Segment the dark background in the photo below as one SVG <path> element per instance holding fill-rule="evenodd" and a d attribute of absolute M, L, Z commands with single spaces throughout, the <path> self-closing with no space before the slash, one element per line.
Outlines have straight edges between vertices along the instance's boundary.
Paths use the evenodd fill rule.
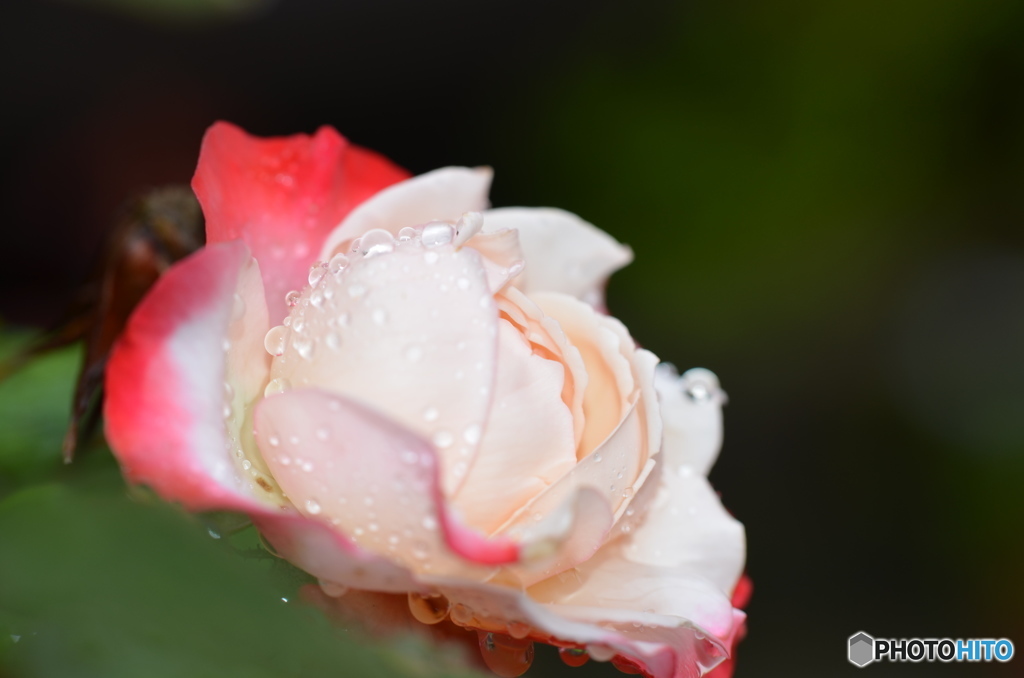
<path fill-rule="evenodd" d="M 263 6 L 244 0 L 82 0 L 63 3 L 5 0 L 0 7 L 0 207 L 0 317 L 11 326 L 53 321 L 83 279 L 121 201 L 143 188 L 190 179 L 203 130 L 215 119 L 228 119 L 259 135 L 287 134 L 331 124 L 355 142 L 379 150 L 415 173 L 452 163 L 495 166 L 494 205 L 554 205 L 574 211 L 632 246 L 637 260 L 609 286 L 610 307 L 640 342 L 677 366 L 713 368 L 729 394 L 725 448 L 711 477 L 727 505 L 748 527 L 749 573 L 755 582 L 748 636 L 740 648 L 737 677 L 853 675 L 845 659 L 846 637 L 861 629 L 879 637 L 1007 637 L 1024 647 L 1024 297 L 1024 5 L 1015 0 L 701 2 L 451 1 L 289 0 Z M 1008 665 L 874 665 L 864 670 L 879 675 L 1020 675 L 1021 656 Z M 534 674 L 561 674 L 546 652 Z"/>

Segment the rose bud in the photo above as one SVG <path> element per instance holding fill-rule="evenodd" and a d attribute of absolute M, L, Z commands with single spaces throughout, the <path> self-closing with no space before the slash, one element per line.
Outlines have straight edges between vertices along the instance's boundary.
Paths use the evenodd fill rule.
<path fill-rule="evenodd" d="M 347 591 L 407 595 L 409 617 L 425 624 L 446 622 L 477 632 L 484 662 L 501 676 L 520 675 L 530 666 L 534 640 L 561 647 L 569 664 L 584 656 L 658 678 L 702 675 L 729 657 L 745 616 L 730 603 L 745 560 L 744 528 L 726 512 L 705 477 L 720 447 L 723 394 L 713 373 L 694 369 L 681 376 L 636 344 L 622 323 L 604 313 L 603 290 L 608 275 L 631 260 L 630 250 L 575 215 L 555 209 L 488 209 L 489 170 L 450 167 L 412 178 L 373 152 L 352 146 L 331 129 L 285 138 L 257 139 L 223 122 L 206 133 L 193 185 L 205 214 L 208 245 L 164 274 L 133 314 L 108 363 L 106 414 L 108 438 L 128 477 L 191 509 L 245 511 L 277 552 L 320 580 L 324 592 L 343 601 Z"/>

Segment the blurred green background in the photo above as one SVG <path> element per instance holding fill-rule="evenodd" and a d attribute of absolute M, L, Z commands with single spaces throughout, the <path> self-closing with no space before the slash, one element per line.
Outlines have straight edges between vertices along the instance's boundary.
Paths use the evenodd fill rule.
<path fill-rule="evenodd" d="M 70 298 L 121 201 L 142 188 L 190 179 L 203 129 L 214 119 L 227 118 L 260 135 L 311 131 L 324 122 L 418 173 L 449 163 L 495 166 L 494 204 L 556 205 L 576 212 L 633 246 L 637 261 L 612 279 L 608 303 L 641 343 L 680 367 L 713 368 L 729 394 L 724 452 L 711 477 L 726 504 L 747 526 L 754 595 L 737 677 L 853 675 L 845 656 L 846 637 L 861 629 L 880 637 L 1006 637 L 1024 644 L 1024 309 L 1024 6 L 1011 0 L 862 2 L 511 2 L 300 0 L 286 2 L 109 0 L 7 1 L 0 8 L 0 67 L 7 105 L 0 110 L 4 244 L 0 251 L 0 314 L 10 326 L 51 322 Z M 126 493 L 103 449 L 67 469 L 57 455 L 76 356 L 64 353 L 0 386 L 0 628 L 0 676 L 360 675 L 423 650 L 356 649 L 305 609 L 279 601 L 295 588 L 294 573 L 257 557 L 256 545 L 210 539 L 206 523 Z M 1007 665 L 873 665 L 877 675 L 1019 675 L 1019 658 Z M 551 653 L 541 653 L 531 676 L 567 674 Z M 38 639 L 5 637 L 41 623 Z M 592 662 L 573 675 L 612 675 Z"/>

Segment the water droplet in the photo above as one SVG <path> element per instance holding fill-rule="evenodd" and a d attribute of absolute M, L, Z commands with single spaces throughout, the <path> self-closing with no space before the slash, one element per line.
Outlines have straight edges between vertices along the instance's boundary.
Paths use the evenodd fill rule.
<path fill-rule="evenodd" d="M 252 466 L 251 462 L 247 459 L 243 460 L 242 465 L 243 470 L 248 471 L 250 470 Z"/>
<path fill-rule="evenodd" d="M 454 229 L 450 224 L 443 222 L 432 222 L 425 225 L 422 230 L 421 239 L 425 247 L 435 247 L 450 244 L 454 237 Z"/>
<path fill-rule="evenodd" d="M 232 408 L 230 403 L 227 403 L 223 406 L 222 413 L 224 419 L 230 419 L 232 415 Z"/>
<path fill-rule="evenodd" d="M 451 605 L 449 600 L 444 595 L 425 596 L 411 591 L 408 595 L 408 606 L 413 617 L 425 624 L 435 624 L 444 620 L 448 615 Z"/>
<path fill-rule="evenodd" d="M 297 306 L 301 297 L 301 292 L 294 290 L 287 292 L 285 298 L 286 306 L 293 307 Z"/>
<path fill-rule="evenodd" d="M 477 444 L 480 440 L 482 432 L 481 426 L 478 424 L 472 424 L 465 429 L 463 433 L 463 437 L 466 442 L 471 445 Z"/>
<path fill-rule="evenodd" d="M 468 278 L 461 277 L 456 280 L 456 287 L 461 290 L 464 291 L 468 290 L 470 286 L 470 282 Z"/>
<path fill-rule="evenodd" d="M 712 392 L 708 384 L 701 380 L 691 380 L 685 388 L 685 392 L 689 399 L 695 402 L 702 403 L 711 399 Z"/>
<path fill-rule="evenodd" d="M 316 286 L 324 276 L 326 271 L 322 264 L 318 262 L 311 267 L 308 276 L 308 283 L 312 286 Z"/>
<path fill-rule="evenodd" d="M 508 635 L 515 639 L 522 639 L 527 637 L 530 633 L 531 629 L 529 625 L 519 622 L 510 622 L 507 626 Z"/>
<path fill-rule="evenodd" d="M 310 296 L 310 304 L 316 308 L 322 308 L 324 300 L 324 292 L 320 289 L 315 289 Z"/>
<path fill-rule="evenodd" d="M 437 408 L 433 407 L 427 407 L 423 412 L 423 416 L 424 420 L 428 422 L 432 422 L 436 421 L 439 417 L 439 412 Z"/>
<path fill-rule="evenodd" d="M 340 314 L 337 319 L 338 326 L 343 327 L 348 327 L 350 320 L 350 315 L 346 312 Z"/>
<path fill-rule="evenodd" d="M 419 455 L 413 450 L 403 450 L 400 456 L 402 462 L 408 465 L 415 465 L 419 459 Z"/>
<path fill-rule="evenodd" d="M 457 478 L 461 478 L 465 476 L 468 470 L 468 466 L 465 461 L 459 461 L 453 466 L 452 471 L 453 475 Z"/>
<path fill-rule="evenodd" d="M 586 663 L 590 658 L 587 652 L 584 648 L 559 648 L 559 655 L 562 661 L 567 665 L 571 667 L 579 667 Z"/>
<path fill-rule="evenodd" d="M 439 255 L 437 252 L 429 251 L 424 254 L 424 260 L 429 264 L 435 264 L 439 259 Z"/>
<path fill-rule="evenodd" d="M 315 435 L 318 440 L 322 441 L 327 441 L 329 437 L 329 430 L 325 427 L 321 427 L 316 430 Z"/>
<path fill-rule="evenodd" d="M 595 463 L 601 463 L 603 459 L 601 453 L 597 451 L 594 455 L 594 459 Z"/>
<path fill-rule="evenodd" d="M 592 645 L 587 648 L 589 654 L 594 660 L 603 662 L 608 661 L 615 656 L 616 652 L 614 649 L 603 645 Z"/>
<path fill-rule="evenodd" d="M 347 256 L 339 253 L 333 256 L 328 263 L 328 271 L 333 275 L 338 276 L 349 264 L 349 260 Z"/>
<path fill-rule="evenodd" d="M 347 289 L 348 295 L 352 298 L 357 298 L 363 296 L 366 292 L 366 287 L 360 284 L 352 284 Z"/>
<path fill-rule="evenodd" d="M 450 447 L 454 441 L 454 436 L 449 431 L 442 429 L 434 433 L 432 440 L 436 447 L 443 449 Z"/>
<path fill-rule="evenodd" d="M 337 350 L 341 344 L 341 340 L 338 334 L 334 332 L 330 332 L 325 336 L 324 341 L 327 347 L 331 350 Z"/>
<path fill-rule="evenodd" d="M 367 525 L 367 529 L 371 532 L 375 532 L 379 531 L 379 526 L 376 522 L 372 522 Z"/>
<path fill-rule="evenodd" d="M 507 635 L 478 631 L 479 641 L 481 652 L 484 662 L 491 671 L 502 678 L 515 678 L 526 672 L 531 666 L 534 656 L 534 646 L 532 641 L 513 638 Z"/>
<path fill-rule="evenodd" d="M 424 560 L 428 558 L 429 554 L 429 545 L 424 541 L 418 540 L 413 544 L 412 555 L 419 560 Z"/>
<path fill-rule="evenodd" d="M 319 580 L 319 584 L 324 593 L 329 596 L 337 598 L 345 595 L 350 589 L 346 586 L 333 582 L 323 580 Z"/>
<path fill-rule="evenodd" d="M 221 535 L 212 528 L 208 528 L 208 533 L 212 539 L 220 539 Z"/>
<path fill-rule="evenodd" d="M 395 246 L 395 242 L 391 233 L 383 229 L 374 229 L 367 232 L 360 238 L 359 249 L 360 253 L 365 257 L 371 257 L 389 253 L 393 251 Z"/>
<path fill-rule="evenodd" d="M 272 447 L 276 447 L 280 445 L 280 440 L 278 436 L 271 434 L 268 438 L 268 442 Z"/>
<path fill-rule="evenodd" d="M 634 495 L 634 491 L 632 487 L 626 487 L 623 491 L 622 496 L 627 499 L 633 496 Z"/>
<path fill-rule="evenodd" d="M 410 227 L 403 227 L 398 233 L 398 239 L 403 242 L 415 239 L 418 235 L 417 229 Z"/>
<path fill-rule="evenodd" d="M 417 345 L 411 345 L 405 349 L 405 359 L 410 362 L 417 362 L 422 356 L 423 351 L 421 347 Z"/>
<path fill-rule="evenodd" d="M 279 377 L 271 380 L 267 385 L 264 391 L 264 396 L 269 397 L 276 394 L 284 392 L 288 389 L 289 385 L 287 380 Z"/>
<path fill-rule="evenodd" d="M 312 356 L 314 348 L 314 343 L 310 338 L 299 336 L 293 339 L 292 346 L 301 357 L 306 360 L 310 360 Z"/>
<path fill-rule="evenodd" d="M 267 352 L 273 356 L 279 356 L 283 354 L 285 349 L 286 340 L 289 329 L 282 325 L 271 328 L 265 336 L 264 345 Z"/>
<path fill-rule="evenodd" d="M 640 674 L 641 672 L 635 663 L 621 656 L 614 656 L 611 661 L 612 665 L 622 673 L 630 675 Z"/>
<path fill-rule="evenodd" d="M 313 515 L 318 515 L 321 511 L 321 506 L 316 500 L 311 498 L 306 501 L 306 508 L 309 513 Z"/>
<path fill-rule="evenodd" d="M 375 309 L 372 313 L 372 319 L 375 324 L 379 326 L 383 326 L 387 321 L 387 312 L 382 309 Z"/>
<path fill-rule="evenodd" d="M 432 531 L 437 528 L 437 522 L 435 518 L 431 516 L 424 516 L 421 522 L 422 526 L 427 530 Z"/>

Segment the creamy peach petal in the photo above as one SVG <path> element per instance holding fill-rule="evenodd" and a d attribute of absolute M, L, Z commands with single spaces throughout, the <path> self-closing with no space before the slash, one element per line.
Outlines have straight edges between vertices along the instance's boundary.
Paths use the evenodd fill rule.
<path fill-rule="evenodd" d="M 493 173 L 490 168 L 447 167 L 429 172 L 395 184 L 377 193 L 353 210 L 328 236 L 320 252 L 320 260 L 327 261 L 347 243 L 372 229 L 384 229 L 396 235 L 401 228 L 420 225 L 433 220 L 456 222 L 464 213 L 484 210 L 488 205 L 488 193 Z"/>
<path fill-rule="evenodd" d="M 583 408 L 586 424 L 577 453 L 578 458 L 582 459 L 593 452 L 609 435 L 622 419 L 631 404 L 636 384 L 632 372 L 631 361 L 635 352 L 635 345 L 623 326 L 615 319 L 598 313 L 590 306 L 566 294 L 538 293 L 530 297 L 548 317 L 556 320 L 574 346 L 580 351 L 588 376 L 588 381 L 583 400 Z"/>
<path fill-rule="evenodd" d="M 632 252 L 609 235 L 575 215 L 562 210 L 550 208 L 501 208 L 485 211 L 483 232 L 487 233 L 503 229 L 518 230 L 521 246 L 527 260 L 527 268 L 516 282 L 529 296 L 539 292 L 555 292 L 567 294 L 597 307 L 603 307 L 603 289 L 608 277 L 632 260 Z"/>
<path fill-rule="evenodd" d="M 466 477 L 486 422 L 496 367 L 497 312 L 478 253 L 471 249 L 456 250 L 450 246 L 427 248 L 410 245 L 373 257 L 354 256 L 349 266 L 336 275 L 326 270 L 314 286 L 307 288 L 290 317 L 290 325 L 276 329 L 281 352 L 272 365 L 272 389 L 319 387 L 363 402 L 430 440 L 440 453 L 445 492 L 454 493 Z"/>
<path fill-rule="evenodd" d="M 534 354 L 529 344 L 508 321 L 500 320 L 499 325 L 498 371 L 495 383 L 495 393 L 477 454 L 465 482 L 452 500 L 470 523 L 485 533 L 492 533 L 516 510 L 567 472 L 576 463 L 572 416 L 561 397 L 565 372 L 562 364 Z"/>

